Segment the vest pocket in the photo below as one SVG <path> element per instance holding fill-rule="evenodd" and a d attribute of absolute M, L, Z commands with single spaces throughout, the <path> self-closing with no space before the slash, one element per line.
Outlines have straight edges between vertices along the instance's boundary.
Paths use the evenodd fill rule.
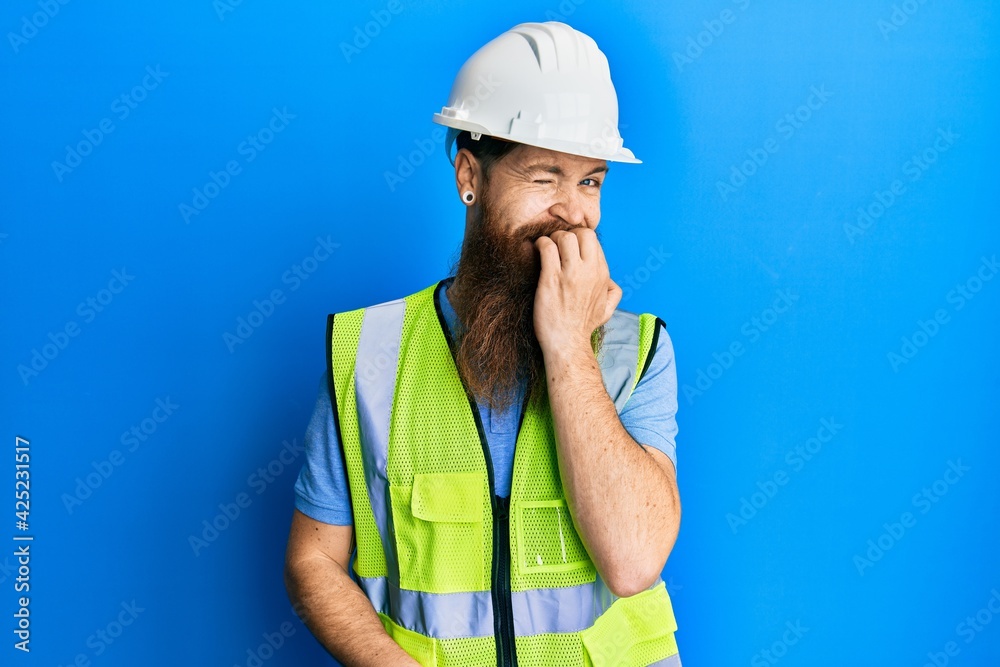
<path fill-rule="evenodd" d="M 409 630 L 396 624 L 386 615 L 379 613 L 380 618 L 387 633 L 402 649 L 423 667 L 433 667 L 437 666 L 436 644 L 434 639 Z"/>
<path fill-rule="evenodd" d="M 397 550 L 401 588 L 437 593 L 479 591 L 489 587 L 484 578 L 484 536 L 483 515 L 485 479 L 477 473 L 414 474 L 412 486 L 390 485 L 394 537 Z"/>
<path fill-rule="evenodd" d="M 564 498 L 544 501 L 523 501 L 517 503 L 516 516 L 518 569 L 523 574 L 567 572 L 592 567 L 589 557 L 577 533 Z"/>
<path fill-rule="evenodd" d="M 596 621 L 593 626 L 580 632 L 586 658 L 585 665 L 595 667 L 643 667 L 678 653 L 674 633 L 677 628 L 670 600 L 664 584 L 661 580 L 657 585 L 650 589 L 626 598 L 618 598 Z"/>

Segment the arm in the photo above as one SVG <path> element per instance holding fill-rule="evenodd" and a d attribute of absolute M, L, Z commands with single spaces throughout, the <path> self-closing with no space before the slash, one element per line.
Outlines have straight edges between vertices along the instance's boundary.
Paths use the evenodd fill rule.
<path fill-rule="evenodd" d="M 285 581 L 289 598 L 312 633 L 328 652 L 348 667 L 383 666 L 418 667 L 417 663 L 388 635 L 370 602 L 348 573 L 353 527 L 327 524 L 315 520 L 295 509 L 285 559 Z"/>
<path fill-rule="evenodd" d="M 598 571 L 616 596 L 629 596 L 650 587 L 659 575 L 676 540 L 681 516 L 674 466 L 664 453 L 638 444 L 624 429 L 604 385 L 590 342 L 591 331 L 609 320 L 621 297 L 621 289 L 611 280 L 604 255 L 593 228 L 579 227 L 535 240 L 542 260 L 534 311 L 536 334 L 544 355 L 549 397 L 555 426 L 557 458 L 571 516 Z"/>
<path fill-rule="evenodd" d="M 549 350 L 545 354 L 549 396 L 555 427 L 559 468 L 572 518 L 595 565 L 614 594 L 628 597 L 648 588 L 659 576 L 676 539 L 679 528 L 680 507 L 673 463 L 663 452 L 637 443 L 624 428 L 602 382 L 600 368 L 587 341 L 587 347 L 569 350 Z"/>

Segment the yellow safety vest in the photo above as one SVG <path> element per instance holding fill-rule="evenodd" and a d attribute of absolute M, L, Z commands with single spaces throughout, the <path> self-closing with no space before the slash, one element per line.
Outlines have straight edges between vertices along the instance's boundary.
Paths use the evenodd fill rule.
<path fill-rule="evenodd" d="M 477 405 L 459 377 L 440 303 L 443 280 L 407 297 L 328 316 L 329 370 L 335 422 L 344 455 L 352 503 L 356 541 L 352 576 L 369 598 L 389 635 L 423 666 L 515 665 L 533 667 L 680 665 L 674 635 L 677 626 L 663 581 L 636 595 L 619 599 L 608 590 L 583 546 L 569 514 L 557 466 L 553 423 L 547 397 L 537 409 L 526 398 L 516 441 L 510 499 L 496 497 L 490 454 Z M 600 357 L 604 382 L 619 412 L 647 367 L 656 347 L 659 317 L 617 310 L 608 323 Z"/>

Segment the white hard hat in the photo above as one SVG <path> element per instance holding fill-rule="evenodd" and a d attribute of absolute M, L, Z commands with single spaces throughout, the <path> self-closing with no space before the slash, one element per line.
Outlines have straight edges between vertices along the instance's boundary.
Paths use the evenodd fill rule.
<path fill-rule="evenodd" d="M 476 140 L 480 134 L 575 155 L 625 163 L 641 163 L 623 143 L 618 127 L 618 104 L 607 58 L 591 37 L 561 22 L 550 21 L 542 23 L 522 23 L 484 45 L 465 62 L 455 79 L 447 106 L 433 116 L 433 122 L 450 128 L 446 150 L 450 161 L 451 145 L 460 130 L 468 130 Z"/>

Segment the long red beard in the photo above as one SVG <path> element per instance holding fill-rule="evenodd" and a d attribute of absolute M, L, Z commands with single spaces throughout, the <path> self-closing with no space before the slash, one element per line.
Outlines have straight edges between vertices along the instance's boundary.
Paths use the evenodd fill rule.
<path fill-rule="evenodd" d="M 481 216 L 472 226 L 464 241 L 454 283 L 462 293 L 449 292 L 449 299 L 460 321 L 455 334 L 455 356 L 459 374 L 476 399 L 488 403 L 492 410 L 503 411 L 510 407 L 522 382 L 530 391 L 532 402 L 539 406 L 546 393 L 544 358 L 534 330 L 533 309 L 541 266 L 539 253 L 533 244 L 524 243 L 568 227 L 556 220 L 520 227 L 510 236 L 505 235 L 491 200 L 484 191 L 481 200 Z M 592 346 L 596 354 L 603 342 L 605 326 L 601 325 L 592 336 Z"/>

